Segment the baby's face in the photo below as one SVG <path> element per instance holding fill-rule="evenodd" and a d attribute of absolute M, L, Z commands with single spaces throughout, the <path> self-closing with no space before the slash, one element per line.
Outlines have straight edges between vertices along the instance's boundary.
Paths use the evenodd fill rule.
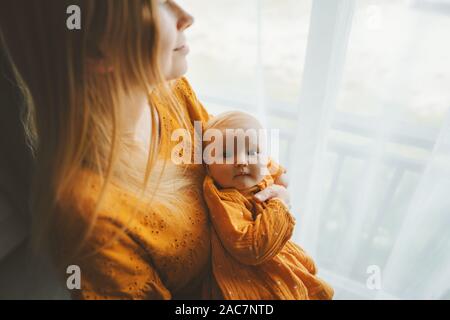
<path fill-rule="evenodd" d="M 208 165 L 209 175 L 223 188 L 234 188 L 241 190 L 253 187 L 262 181 L 267 172 L 268 158 L 262 145 L 257 139 L 253 139 L 246 135 L 244 130 L 240 130 L 234 133 L 234 141 L 227 146 L 226 131 L 222 129 L 223 143 L 222 155 L 218 154 L 215 158 L 223 161 L 214 162 Z M 248 129 L 248 122 L 246 130 Z M 232 141 L 233 139 L 227 139 Z"/>

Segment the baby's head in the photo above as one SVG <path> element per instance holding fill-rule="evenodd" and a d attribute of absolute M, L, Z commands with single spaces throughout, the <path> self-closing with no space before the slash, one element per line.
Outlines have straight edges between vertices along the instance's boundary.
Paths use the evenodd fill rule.
<path fill-rule="evenodd" d="M 247 189 L 256 185 L 262 181 L 267 172 L 268 157 L 265 148 L 265 141 L 260 133 L 263 128 L 259 121 L 254 117 L 246 113 L 234 111 L 221 114 L 213 118 L 205 124 L 204 133 L 204 142 L 203 146 L 205 159 L 209 174 L 221 188 L 235 188 L 239 190 Z"/>

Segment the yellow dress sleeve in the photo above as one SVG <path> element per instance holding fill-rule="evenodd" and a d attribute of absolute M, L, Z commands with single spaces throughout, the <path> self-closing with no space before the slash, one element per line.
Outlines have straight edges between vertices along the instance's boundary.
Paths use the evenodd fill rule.
<path fill-rule="evenodd" d="M 97 222 L 92 234 L 81 251 L 71 263 L 79 266 L 81 271 L 81 290 L 71 290 L 72 298 L 85 300 L 96 299 L 144 299 L 167 300 L 171 299 L 171 294 L 162 282 L 157 272 L 153 267 L 150 259 L 146 252 L 135 240 L 112 221 L 106 218 L 100 218 Z"/>
<path fill-rule="evenodd" d="M 210 216 L 215 230 L 225 248 L 235 259 L 244 264 L 251 265 L 257 265 L 263 263 L 267 260 L 273 258 L 283 247 L 292 235 L 295 224 L 295 220 L 286 207 L 280 200 L 274 199 L 268 201 L 262 204 L 255 217 L 250 210 L 252 205 L 239 191 L 232 189 L 218 190 L 211 177 L 207 176 L 204 182 L 204 196 L 210 212 Z"/>

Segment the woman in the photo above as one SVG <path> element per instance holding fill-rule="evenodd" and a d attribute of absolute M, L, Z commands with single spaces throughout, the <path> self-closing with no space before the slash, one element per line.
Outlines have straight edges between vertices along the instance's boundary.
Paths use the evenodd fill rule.
<path fill-rule="evenodd" d="M 178 299 L 223 298 L 209 295 L 214 285 L 210 280 L 210 258 L 209 223 L 201 191 L 201 183 L 205 174 L 202 165 L 175 165 L 170 160 L 170 152 L 177 142 L 170 139 L 173 129 L 186 128 L 194 135 L 193 121 L 208 121 L 208 114 L 196 98 L 187 80 L 182 77 L 187 68 L 186 60 L 187 48 L 184 32 L 193 22 L 193 18 L 173 1 L 139 0 L 132 1 L 114 0 L 101 1 L 83 0 L 9 0 L 0 3 L 0 29 L 18 80 L 28 103 L 27 133 L 35 153 L 36 169 L 33 192 L 33 245 L 37 251 L 48 248 L 62 275 L 66 275 L 67 266 L 78 265 L 81 271 L 81 289 L 71 290 L 74 299 L 118 298 L 127 299 Z M 67 7 L 77 4 L 81 10 L 81 30 L 70 30 L 66 27 Z M 286 199 L 286 190 L 278 186 L 261 193 L 262 200 L 277 196 Z M 139 119 L 148 117 L 145 135 L 139 135 Z"/>

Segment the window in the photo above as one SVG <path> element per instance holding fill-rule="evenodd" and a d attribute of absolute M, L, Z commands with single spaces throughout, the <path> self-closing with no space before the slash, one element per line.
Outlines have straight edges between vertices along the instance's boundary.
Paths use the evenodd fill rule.
<path fill-rule="evenodd" d="M 313 255 L 324 277 L 334 285 L 337 298 L 450 298 L 450 234 L 450 203 L 446 195 L 450 187 L 450 40 L 450 0 L 343 0 L 339 1 L 257 0 L 239 0 L 216 1 L 184 0 L 186 6 L 196 18 L 196 26 L 189 31 L 191 48 L 189 77 L 201 100 L 212 114 L 238 108 L 258 115 L 268 127 L 281 129 L 281 161 L 289 170 L 294 211 L 300 222 L 294 238 Z M 383 284 L 381 290 L 372 290 L 366 286 L 368 266 L 380 267 Z M 416 277 L 426 271 L 427 277 Z"/>

